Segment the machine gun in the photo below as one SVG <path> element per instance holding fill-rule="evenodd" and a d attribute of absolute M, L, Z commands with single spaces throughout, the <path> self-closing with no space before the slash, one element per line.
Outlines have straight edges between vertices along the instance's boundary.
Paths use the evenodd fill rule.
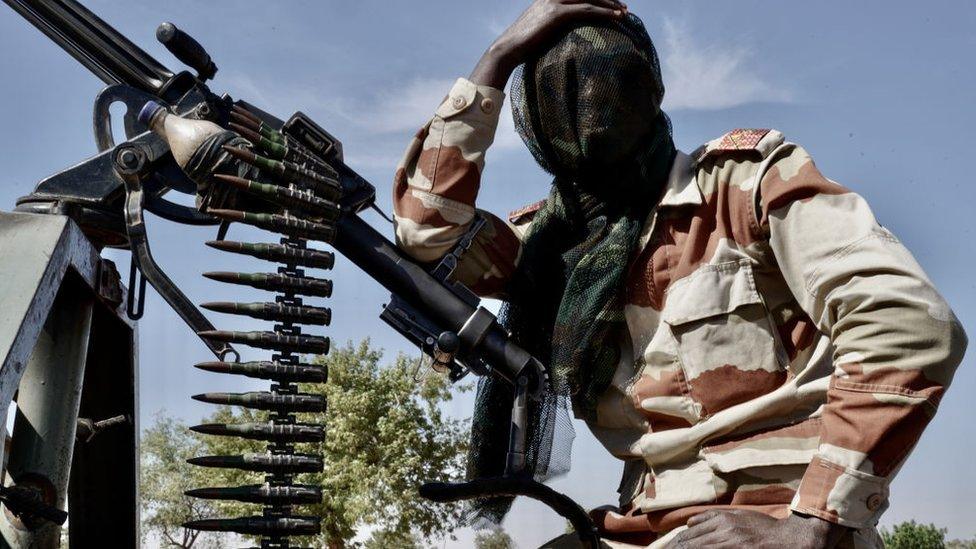
<path fill-rule="evenodd" d="M 18 200 L 16 212 L 70 217 L 97 249 L 112 247 L 132 250 L 127 306 L 130 319 L 140 318 L 147 281 L 212 351 L 219 361 L 198 365 L 201 369 L 268 379 L 273 383 L 270 392 L 205 394 L 194 397 L 201 401 L 237 405 L 270 411 L 271 421 L 265 424 L 197 426 L 194 431 L 267 440 L 269 453 L 244 456 L 207 456 L 192 461 L 199 465 L 237 468 L 267 473 L 265 485 L 194 490 L 189 495 L 264 504 L 263 516 L 193 522 L 187 527 L 263 536 L 262 547 L 289 547 L 288 536 L 318 533 L 318 519 L 294 514 L 292 507 L 321 500 L 321 489 L 291 483 L 294 474 L 322 469 L 321 457 L 294 453 L 294 443 L 318 440 L 325 434 L 321 426 L 296 423 L 295 412 L 325 409 L 325 401 L 297 392 L 297 382 L 324 382 L 327 374 L 321 367 L 301 363 L 299 353 L 327 353 L 328 338 L 302 333 L 300 324 L 328 325 L 332 312 L 303 304 L 301 296 L 329 296 L 332 283 L 305 275 L 304 268 L 331 268 L 332 253 L 307 248 L 308 240 L 324 241 L 393 294 L 379 316 L 429 356 L 454 381 L 466 375 L 497 376 L 511 383 L 515 395 L 506 476 L 457 484 L 429 484 L 420 493 L 439 502 L 502 495 L 524 495 L 540 500 L 571 521 L 585 545 L 598 547 L 596 529 L 581 507 L 524 474 L 526 401 L 547 389 L 544 365 L 518 346 L 472 292 L 451 278 L 454 267 L 484 222 L 475 223 L 456 248 L 432 269 L 409 258 L 358 215 L 374 205 L 375 188 L 344 163 L 342 143 L 300 111 L 284 121 L 244 101 L 213 93 L 206 84 L 217 73 L 217 65 L 198 42 L 169 22 L 158 26 L 156 39 L 195 72 L 172 72 L 74 0 L 3 0 L 107 84 L 95 100 L 94 129 L 98 155 L 42 180 L 31 194 Z M 275 321 L 273 332 L 229 332 L 217 330 L 170 279 L 152 257 L 143 212 L 147 211 L 179 224 L 220 226 L 213 248 L 281 263 L 277 274 L 209 273 L 210 278 L 279 292 L 274 303 L 203 305 L 211 310 Z M 270 186 L 226 173 L 218 179 L 231 187 L 259 197 L 257 210 L 222 208 L 209 194 L 199 210 L 166 200 L 167 192 L 198 194 L 199 177 L 191 179 L 176 161 L 169 142 L 149 129 L 149 118 L 136 114 L 151 101 L 183 119 L 210 121 L 229 133 L 223 137 L 246 140 L 242 147 L 210 143 L 226 165 L 247 166 L 275 182 Z M 224 241 L 227 228 L 235 220 L 284 235 L 279 244 L 258 244 Z M 275 351 L 270 361 L 241 363 L 233 342 Z M 123 103 L 126 140 L 117 144 L 112 132 L 111 105 Z"/>

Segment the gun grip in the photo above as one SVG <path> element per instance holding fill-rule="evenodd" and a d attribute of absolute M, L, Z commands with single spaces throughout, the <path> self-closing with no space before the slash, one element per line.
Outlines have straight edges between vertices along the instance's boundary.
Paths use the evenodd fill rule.
<path fill-rule="evenodd" d="M 168 21 L 160 24 L 156 31 L 157 40 L 167 48 L 177 59 L 197 71 L 199 80 L 204 81 L 212 78 L 217 71 L 217 67 L 201 44 L 185 32 L 179 29 L 173 24 Z"/>

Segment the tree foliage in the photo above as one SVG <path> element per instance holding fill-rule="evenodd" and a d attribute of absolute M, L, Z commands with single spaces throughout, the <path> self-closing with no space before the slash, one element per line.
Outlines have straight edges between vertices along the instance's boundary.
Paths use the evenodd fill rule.
<path fill-rule="evenodd" d="M 416 534 L 412 532 L 408 532 L 384 530 L 376 530 L 371 535 L 363 545 L 363 549 L 422 549 L 422 545 Z"/>
<path fill-rule="evenodd" d="M 329 405 L 325 414 L 302 414 L 298 420 L 327 425 L 325 442 L 299 445 L 297 451 L 323 455 L 326 463 L 324 472 L 297 476 L 296 482 L 323 486 L 323 504 L 298 507 L 300 513 L 322 518 L 322 534 L 316 538 L 300 540 L 303 545 L 336 548 L 357 546 L 352 540 L 362 532 L 374 532 L 365 547 L 379 547 L 378 543 L 394 543 L 399 547 L 408 547 L 422 539 L 445 536 L 459 526 L 462 516 L 460 506 L 431 503 L 419 497 L 417 487 L 424 482 L 434 480 L 457 480 L 462 476 L 467 437 L 465 422 L 445 416 L 439 407 L 452 398 L 446 379 L 432 375 L 417 380 L 411 362 L 402 355 L 391 365 L 381 366 L 381 352 L 370 347 L 368 340 L 354 347 L 352 343 L 314 361 L 329 366 L 329 383 L 301 386 L 301 391 L 326 394 Z M 264 443 L 229 437 L 193 437 L 173 425 L 165 431 L 173 441 L 170 453 L 154 460 L 182 463 L 187 455 L 182 449 L 192 446 L 194 455 L 231 455 L 264 451 Z M 227 469 L 205 469 L 200 480 L 201 468 L 189 467 L 193 472 L 185 476 L 179 487 L 236 486 L 263 482 L 259 474 Z M 191 509 L 195 516 L 242 516 L 260 514 L 259 506 L 221 501 L 215 507 Z M 239 423 L 265 420 L 265 413 L 222 406 L 205 423 Z M 155 501 L 181 502 L 181 491 L 175 488 L 151 494 Z M 169 514 L 156 520 L 172 525 L 186 518 Z"/>
<path fill-rule="evenodd" d="M 945 537 L 946 529 L 937 527 L 933 524 L 920 524 L 913 520 L 896 525 L 892 530 L 881 528 L 881 536 L 887 549 L 942 549 L 946 547 Z"/>
<path fill-rule="evenodd" d="M 897 524 L 891 529 L 883 528 L 879 531 L 887 549 L 976 549 L 976 539 L 945 541 L 947 530 L 932 524 L 921 524 L 912 520 Z"/>
<path fill-rule="evenodd" d="M 480 531 L 476 534 L 475 543 L 476 549 L 516 549 L 516 545 L 510 536 L 504 531 L 500 529 L 493 529 Z"/>
<path fill-rule="evenodd" d="M 184 491 L 206 485 L 209 481 L 205 472 L 186 463 L 186 459 L 200 454 L 204 445 L 188 430 L 186 425 L 170 417 L 158 415 L 153 425 L 143 432 L 141 443 L 140 487 L 143 535 L 152 534 L 157 535 L 164 546 L 188 548 L 192 547 L 217 549 L 224 546 L 220 537 L 212 534 L 203 534 L 182 528 L 182 523 L 192 519 L 213 516 L 217 510 L 212 502 L 184 496 Z"/>

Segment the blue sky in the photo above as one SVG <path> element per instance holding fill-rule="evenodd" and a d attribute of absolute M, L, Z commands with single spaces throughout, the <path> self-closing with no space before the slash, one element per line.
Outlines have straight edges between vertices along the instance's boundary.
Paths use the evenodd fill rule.
<path fill-rule="evenodd" d="M 631 9 L 644 19 L 663 59 L 668 108 L 678 145 L 686 151 L 735 127 L 775 127 L 809 150 L 825 174 L 865 195 L 881 222 L 897 234 L 914 253 L 969 330 L 976 325 L 972 207 L 976 193 L 967 169 L 976 121 L 976 84 L 970 54 L 976 50 L 976 4 L 961 1 L 936 3 L 827 1 L 800 5 L 744 0 L 737 2 L 654 2 L 631 0 Z M 392 2 L 379 0 L 263 2 L 146 2 L 98 0 L 86 4 L 172 69 L 183 69 L 153 38 L 160 21 L 171 20 L 203 42 L 220 68 L 212 87 L 256 104 L 282 117 L 301 109 L 344 141 L 348 162 L 378 187 L 380 206 L 389 211 L 392 170 L 408 139 L 433 111 L 456 77 L 466 75 L 486 46 L 525 6 L 524 0 Z M 102 84 L 9 9 L 0 7 L 0 118 L 6 131 L 0 132 L 0 208 L 8 210 L 43 177 L 95 153 L 91 130 L 91 103 Z M 947 526 L 954 537 L 976 536 L 972 495 L 976 489 L 972 400 L 976 384 L 972 358 L 966 358 L 934 422 L 893 485 L 892 504 L 884 523 L 912 518 Z M 152 290 L 140 325 L 142 421 L 161 408 L 192 422 L 210 410 L 187 397 L 205 390 L 244 390 L 248 382 L 195 371 L 190 365 L 208 358 L 207 351 Z M 202 245 L 214 232 L 151 219 L 150 230 L 156 258 L 194 301 L 261 299 L 201 278 L 206 270 L 256 270 L 268 265 L 215 252 Z M 517 140 L 506 109 L 495 148 L 489 153 L 480 205 L 503 213 L 546 195 L 548 180 Z M 328 332 L 337 342 L 368 337 L 391 353 L 411 350 L 376 317 L 387 294 L 342 259 L 335 270 L 334 326 Z M 614 502 L 618 467 L 580 425 L 571 474 L 555 484 L 587 506 Z M 523 547 L 531 547 L 562 531 L 562 521 L 535 505 L 519 504 L 506 526 Z M 211 314 L 218 327 L 255 329 L 256 323 Z M 470 398 L 458 399 L 450 408 L 458 415 L 470 414 Z M 128 268 L 127 254 L 110 252 L 122 269 Z M 264 237 L 235 227 L 231 236 Z M 374 215 L 369 216 L 381 231 L 392 232 Z M 463 546 L 468 536 L 444 546 Z"/>

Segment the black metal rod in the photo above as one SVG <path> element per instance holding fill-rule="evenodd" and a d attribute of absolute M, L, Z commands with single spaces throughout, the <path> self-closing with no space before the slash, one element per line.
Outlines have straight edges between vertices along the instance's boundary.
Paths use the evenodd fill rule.
<path fill-rule="evenodd" d="M 336 239 L 333 244 L 336 249 L 380 284 L 412 305 L 428 314 L 432 320 L 442 324 L 445 329 L 457 332 L 474 312 L 475 308 L 466 303 L 412 260 L 408 258 L 392 243 L 356 215 L 348 214 L 341 217 L 338 223 Z M 479 350 L 490 365 L 503 377 L 512 383 L 533 359 L 529 353 L 513 343 L 508 334 L 497 324 L 491 329 L 482 342 Z"/>
<path fill-rule="evenodd" d="M 519 377 L 516 382 L 515 395 L 512 408 L 509 439 L 509 447 L 506 459 L 505 476 L 522 474 L 526 465 L 526 455 L 528 412 L 527 408 L 528 388 L 528 380 L 523 377 Z"/>
<path fill-rule="evenodd" d="M 56 43 L 107 84 L 125 83 L 151 93 L 157 93 L 175 74 L 75 0 L 3 0 L 12 8 Z"/>
<path fill-rule="evenodd" d="M 498 477 L 484 478 L 462 483 L 426 483 L 419 488 L 420 497 L 439 503 L 443 503 L 484 498 L 511 496 L 524 496 L 543 502 L 560 515 L 569 520 L 584 547 L 599 549 L 601 544 L 597 527 L 583 508 L 570 498 L 541 483 L 527 478 L 502 476 Z"/>

